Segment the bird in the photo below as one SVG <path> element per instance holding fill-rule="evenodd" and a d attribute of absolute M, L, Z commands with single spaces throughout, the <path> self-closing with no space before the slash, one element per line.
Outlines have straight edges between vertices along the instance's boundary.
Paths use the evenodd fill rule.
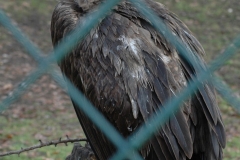
<path fill-rule="evenodd" d="M 166 8 L 163 4 L 150 0 L 143 0 L 147 5 L 158 17 L 162 19 L 174 36 L 178 37 L 185 47 L 191 52 L 187 53 L 198 58 L 196 62 L 200 68 L 192 64 L 179 54 L 179 51 L 162 35 L 155 29 L 147 18 L 142 16 L 135 6 L 131 4 L 128 0 L 123 0 L 116 5 L 107 16 L 96 25 L 75 48 L 70 51 L 59 63 L 61 71 L 74 85 L 96 108 L 116 129 L 122 136 L 126 138 L 131 134 L 137 131 L 140 126 L 147 123 L 148 119 L 153 115 L 164 110 L 164 103 L 168 100 L 177 96 L 201 70 L 206 70 L 206 65 L 204 59 L 205 51 L 199 42 L 193 35 L 186 25 L 173 13 Z M 139 154 L 146 160 L 221 160 L 223 157 L 223 150 L 226 144 L 226 135 L 220 110 L 217 103 L 215 90 L 212 82 L 203 82 L 202 87 L 198 87 L 189 99 L 183 102 L 180 109 L 158 130 L 154 133 L 153 137 L 138 150 Z M 57 46 L 61 40 L 77 27 L 79 23 L 84 23 L 86 15 L 95 11 L 104 0 L 61 0 L 56 6 L 53 12 L 51 22 L 51 35 L 53 46 Z M 76 103 L 72 101 L 79 121 L 95 155 L 100 160 L 105 160 L 109 158 L 116 152 L 116 148 L 113 144 L 102 132 L 78 107 Z"/>

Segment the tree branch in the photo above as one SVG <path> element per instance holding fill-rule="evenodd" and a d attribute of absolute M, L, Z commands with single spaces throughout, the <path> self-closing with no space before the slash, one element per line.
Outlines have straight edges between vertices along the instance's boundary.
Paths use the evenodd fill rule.
<path fill-rule="evenodd" d="M 23 149 L 22 147 L 21 150 L 16 151 L 12 151 L 5 153 L 0 153 L 0 157 L 2 157 L 10 155 L 17 154 L 18 156 L 23 152 L 24 152 L 40 148 L 47 146 L 55 145 L 55 147 L 59 144 L 64 143 L 67 147 L 67 143 L 71 143 L 83 141 L 87 141 L 87 139 L 70 139 L 68 136 L 67 134 L 66 137 L 68 139 L 62 140 L 62 138 L 58 138 L 60 139 L 56 141 L 52 141 L 43 143 L 42 140 L 39 140 L 40 144 L 36 145 L 26 148 Z"/>

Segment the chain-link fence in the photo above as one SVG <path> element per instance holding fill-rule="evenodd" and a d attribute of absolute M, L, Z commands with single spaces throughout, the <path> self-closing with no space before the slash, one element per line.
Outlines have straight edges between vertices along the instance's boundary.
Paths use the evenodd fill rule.
<path fill-rule="evenodd" d="M 236 53 L 236 51 L 240 46 L 240 36 L 223 52 L 223 54 L 210 63 L 206 69 L 199 72 L 199 74 L 189 82 L 188 86 L 178 95 L 165 103 L 164 106 L 165 110 L 159 111 L 154 115 L 148 120 L 151 125 L 145 125 L 141 126 L 138 132 L 125 139 L 121 136 L 111 124 L 94 108 L 89 101 L 85 99 L 83 94 L 77 90 L 69 80 L 64 80 L 51 68 L 51 64 L 61 60 L 64 56 L 66 54 L 74 48 L 81 39 L 97 24 L 99 19 L 103 19 L 106 15 L 120 0 L 107 0 L 102 4 L 101 4 L 96 12 L 90 14 L 85 18 L 89 20 L 80 26 L 66 37 L 54 50 L 55 54 L 51 53 L 49 57 L 45 58 L 42 56 L 42 52 L 15 26 L 12 23 L 10 19 L 6 16 L 4 12 L 0 10 L 0 23 L 12 33 L 12 34 L 18 41 L 38 63 L 38 68 L 26 77 L 14 91 L 14 92 L 3 100 L 0 104 L 0 112 L 4 111 L 11 104 L 19 98 L 29 87 L 33 83 L 44 74 L 50 74 L 55 81 L 63 88 L 68 87 L 68 92 L 71 97 L 84 112 L 103 132 L 112 142 L 116 147 L 118 149 L 111 159 L 123 159 L 127 157 L 130 159 L 142 159 L 136 150 L 140 148 L 169 118 L 194 91 L 203 84 L 204 81 L 211 81 L 215 86 L 222 97 L 226 99 L 236 110 L 240 110 L 239 105 L 240 103 L 238 99 L 234 97 L 228 86 L 215 76 L 211 74 L 220 67 Z M 129 0 L 139 11 L 143 16 L 147 18 L 160 34 L 161 34 L 166 38 L 168 42 L 175 46 L 180 56 L 184 57 L 188 62 L 197 68 L 200 67 L 196 60 L 199 57 L 192 57 L 189 55 L 195 55 L 188 52 L 192 52 L 183 46 L 182 42 L 175 36 L 172 33 L 160 18 L 153 13 L 142 0 Z"/>

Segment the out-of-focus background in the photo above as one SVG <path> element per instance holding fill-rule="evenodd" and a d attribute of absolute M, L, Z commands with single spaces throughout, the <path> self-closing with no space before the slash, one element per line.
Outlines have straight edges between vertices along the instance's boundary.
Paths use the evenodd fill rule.
<path fill-rule="evenodd" d="M 0 153 L 15 150 L 37 144 L 39 139 L 45 141 L 56 140 L 67 135 L 72 138 L 83 138 L 84 135 L 76 117 L 70 101 L 68 97 L 64 92 L 48 75 L 44 75 L 35 83 L 31 87 L 25 94 L 6 111 L 0 115 Z M 173 12 L 177 14 L 183 22 L 187 25 L 203 46 L 206 52 L 205 59 L 209 62 L 220 54 L 240 32 L 240 0 L 159 0 Z M 47 55 L 52 49 L 50 34 L 50 25 L 51 15 L 55 5 L 57 4 L 57 0 L 0 0 L 0 8 L 4 10 L 17 26 Z M 17 86 L 21 80 L 37 67 L 37 65 L 32 58 L 27 55 L 26 52 L 7 30 L 0 25 L 0 100 L 7 96 Z M 240 160 L 240 115 L 223 100 L 218 95 L 218 101 L 223 114 L 223 119 L 226 127 L 227 135 L 227 146 L 224 152 L 224 160 Z M 9 156 L 0 159 L 7 160 L 17 159 L 22 160 L 32 159 L 37 160 L 58 160 L 63 159 L 71 152 L 72 146 L 70 143 L 69 146 L 60 145 L 56 147 L 46 147 L 32 151 L 23 153 L 19 156 Z M 226 81 L 234 91 L 236 96 L 240 98 L 240 51 L 236 56 L 230 60 L 216 73 Z"/>

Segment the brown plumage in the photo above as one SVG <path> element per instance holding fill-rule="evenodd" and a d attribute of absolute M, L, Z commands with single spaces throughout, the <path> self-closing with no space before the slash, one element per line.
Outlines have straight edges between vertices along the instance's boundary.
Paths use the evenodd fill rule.
<path fill-rule="evenodd" d="M 134 6 L 127 1 L 123 1 L 113 9 L 111 13 L 96 26 L 75 49 L 64 58 L 59 65 L 64 75 L 69 78 L 74 85 L 85 94 L 85 95 L 97 108 L 116 128 L 122 135 L 126 137 L 132 133 L 152 115 L 157 109 L 162 108 L 165 101 L 180 92 L 182 88 L 186 87 L 189 80 L 199 72 L 199 70 L 180 57 L 174 47 L 167 42 L 164 37 L 157 32 L 150 24 L 149 21 L 141 16 Z M 181 108 L 155 135 L 151 140 L 139 150 L 144 159 L 151 160 L 184 160 L 188 159 L 201 160 L 222 160 L 222 150 L 225 146 L 226 141 L 225 137 L 225 133 L 219 109 L 216 100 L 213 86 L 209 83 L 205 83 L 203 88 L 199 88 L 192 97 L 192 98 L 185 102 Z M 52 40 L 54 46 L 71 31 L 76 27 L 77 23 L 81 21 L 86 14 L 96 9 L 101 0 L 62 0 L 56 7 L 53 13 L 51 28 Z M 200 65 L 204 70 L 204 63 L 201 57 L 205 52 L 199 43 L 186 26 L 173 14 L 166 9 L 162 4 L 149 0 L 145 0 L 146 2 L 158 16 L 162 18 L 171 31 L 182 40 L 185 46 L 189 48 L 192 52 L 200 57 Z M 73 103 L 77 115 L 85 133 L 98 159 L 105 160 L 109 158 L 115 151 L 115 147 L 91 121 Z"/>

